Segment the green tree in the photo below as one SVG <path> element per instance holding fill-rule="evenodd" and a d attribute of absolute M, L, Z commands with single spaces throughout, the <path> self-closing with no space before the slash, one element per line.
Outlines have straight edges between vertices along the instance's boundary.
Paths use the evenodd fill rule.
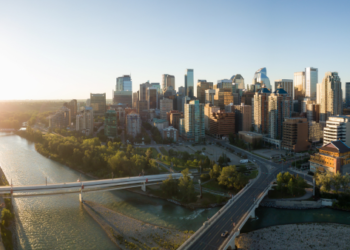
<path fill-rule="evenodd" d="M 211 179 L 217 179 L 221 173 L 221 167 L 219 165 L 215 164 L 213 167 L 213 169 L 211 169 L 209 174 Z"/>
<path fill-rule="evenodd" d="M 192 179 L 190 177 L 189 169 L 187 168 L 181 172 L 183 176 L 179 178 L 179 188 L 181 197 L 184 202 L 189 202 L 194 201 L 196 197 L 193 183 Z"/>
<path fill-rule="evenodd" d="M 168 196 L 170 197 L 173 196 L 177 196 L 179 193 L 179 180 L 173 178 L 172 175 L 169 175 L 168 179 L 164 180 L 162 183 L 161 188 L 164 193 Z"/>

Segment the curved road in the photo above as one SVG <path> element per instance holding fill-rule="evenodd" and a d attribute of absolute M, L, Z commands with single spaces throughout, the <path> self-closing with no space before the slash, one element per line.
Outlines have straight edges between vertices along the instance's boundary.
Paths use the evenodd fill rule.
<path fill-rule="evenodd" d="M 225 231 L 231 232 L 233 229 L 233 222 L 238 223 L 243 216 L 254 203 L 254 198 L 257 198 L 271 182 L 275 179 L 277 174 L 282 171 L 282 165 L 271 162 L 250 153 L 246 151 L 220 141 L 215 141 L 220 143 L 224 147 L 231 148 L 235 150 L 236 153 L 240 152 L 241 153 L 247 154 L 248 158 L 255 161 L 260 168 L 261 174 L 252 186 L 240 197 L 233 203 L 229 209 L 225 211 L 221 217 L 209 226 L 205 233 L 198 238 L 195 243 L 190 246 L 189 249 L 198 250 L 217 250 L 224 241 L 225 239 L 220 236 Z M 307 176 L 305 177 L 308 181 L 312 181 L 312 176 Z M 274 167 L 270 172 L 266 165 Z M 289 172 L 296 173 L 287 168 L 286 168 Z"/>

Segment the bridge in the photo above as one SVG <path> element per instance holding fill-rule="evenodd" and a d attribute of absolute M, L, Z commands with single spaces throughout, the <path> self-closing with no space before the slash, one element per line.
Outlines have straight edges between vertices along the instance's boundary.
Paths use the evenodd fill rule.
<path fill-rule="evenodd" d="M 0 187 L 0 194 L 7 195 L 12 198 L 27 197 L 32 197 L 52 195 L 59 195 L 66 194 L 75 193 L 79 194 L 79 198 L 80 202 L 83 202 L 83 193 L 92 192 L 106 191 L 126 189 L 132 188 L 139 187 L 144 191 L 146 191 L 146 186 L 160 184 L 160 182 L 168 178 L 169 174 L 160 174 L 158 175 L 151 175 L 132 177 L 109 179 L 100 180 L 84 181 L 70 182 L 66 183 L 48 184 L 38 185 L 8 186 L 4 186 Z M 180 173 L 173 173 L 172 176 L 175 179 L 179 179 L 183 175 Z"/>
<path fill-rule="evenodd" d="M 215 250 L 220 249 L 224 250 L 229 249 L 235 249 L 235 239 L 240 233 L 240 231 L 248 219 L 255 217 L 255 209 L 258 208 L 261 201 L 272 187 L 277 174 L 285 169 L 279 164 L 274 163 L 243 150 L 221 141 L 219 143 L 222 147 L 235 150 L 235 153 L 243 153 L 247 155 L 250 160 L 254 160 L 260 169 L 259 174 L 254 180 L 249 183 L 237 194 L 228 201 L 226 205 L 219 210 L 214 216 L 204 223 L 202 227 L 197 230 L 179 249 L 182 250 Z M 230 234 L 225 238 L 221 237 L 221 234 L 227 230 Z M 306 175 L 305 179 L 309 180 L 311 178 Z M 270 165 L 270 169 L 266 167 Z M 287 171 L 294 172 L 289 170 Z"/>

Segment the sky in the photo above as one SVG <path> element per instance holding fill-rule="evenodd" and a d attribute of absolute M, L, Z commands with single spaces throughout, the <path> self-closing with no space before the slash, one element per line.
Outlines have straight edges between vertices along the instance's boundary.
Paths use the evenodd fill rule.
<path fill-rule="evenodd" d="M 139 84 L 149 81 L 161 83 L 161 74 L 171 74 L 175 76 L 176 89 L 184 84 L 184 75 L 187 68 L 194 69 L 194 80 L 203 79 L 213 82 L 239 74 L 243 76 L 246 84 L 251 84 L 255 70 L 266 66 L 271 83 L 278 79 L 293 79 L 294 72 L 303 71 L 307 67 L 318 67 L 320 83 L 327 71 L 337 71 L 342 81 L 344 94 L 345 82 L 350 82 L 350 16 L 347 12 L 350 8 L 350 1 L 295 0 L 253 1 L 218 0 L 214 1 L 156 1 L 150 0 L 130 1 L 96 1 L 80 0 L 40 1 L 10 1 L 0 0 L 0 100 L 87 99 L 91 93 L 107 93 L 107 99 L 112 99 L 112 91 L 115 87 L 117 77 L 127 74 L 131 74 L 134 92 L 139 90 Z"/>

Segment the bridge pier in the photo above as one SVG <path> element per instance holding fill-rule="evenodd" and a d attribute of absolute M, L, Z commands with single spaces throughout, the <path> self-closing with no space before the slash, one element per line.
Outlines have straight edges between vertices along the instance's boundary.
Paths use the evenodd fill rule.
<path fill-rule="evenodd" d="M 79 195 L 79 199 L 80 203 L 83 203 L 83 194 L 81 189 L 81 193 Z"/>
<path fill-rule="evenodd" d="M 146 182 L 144 182 L 141 187 L 141 190 L 145 192 L 146 192 Z"/>
<path fill-rule="evenodd" d="M 236 249 L 235 243 L 235 239 L 238 235 L 239 237 L 240 231 L 241 230 L 239 230 L 235 232 L 232 236 L 230 240 L 226 245 L 227 246 L 224 246 L 223 250 L 234 249 Z"/>

